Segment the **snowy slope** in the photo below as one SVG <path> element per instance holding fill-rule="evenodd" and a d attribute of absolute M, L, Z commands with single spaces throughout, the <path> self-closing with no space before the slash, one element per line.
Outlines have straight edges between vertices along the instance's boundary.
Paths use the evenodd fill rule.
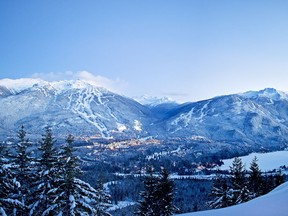
<path fill-rule="evenodd" d="M 13 136 L 22 124 L 31 133 L 41 134 L 43 129 L 47 125 L 51 125 L 56 137 L 72 133 L 76 136 L 90 136 L 122 138 L 138 138 L 150 136 L 160 139 L 175 138 L 194 140 L 198 137 L 211 143 L 222 143 L 237 146 L 241 149 L 245 149 L 245 153 L 262 150 L 279 150 L 288 146 L 288 97 L 286 93 L 272 89 L 222 96 L 198 102 L 181 104 L 155 98 L 146 98 L 146 102 L 149 101 L 148 105 L 141 104 L 132 99 L 114 93 L 86 81 L 76 80 L 49 82 L 38 79 L 21 79 L 15 80 L 5 79 L 0 81 L 0 137 Z"/>
<path fill-rule="evenodd" d="M 288 166 L 288 153 L 287 149 L 282 151 L 278 151 L 266 153 L 252 153 L 248 155 L 240 157 L 246 169 L 249 169 L 250 164 L 254 157 L 256 156 L 258 160 L 258 164 L 262 171 L 270 171 L 274 169 L 278 169 L 282 166 Z M 229 167 L 232 166 L 232 165 L 234 158 L 229 159 L 223 160 L 223 164 L 220 168 L 220 169 L 225 170 L 229 170 Z"/>
<path fill-rule="evenodd" d="M 288 142 L 288 100 L 286 94 L 272 89 L 265 89 L 258 92 L 243 94 L 237 94 L 217 97 L 208 100 L 191 103 L 187 103 L 179 106 L 169 111 L 168 116 L 164 122 L 166 130 L 171 134 L 178 137 L 187 137 L 187 133 L 191 136 L 201 136 L 211 140 L 228 143 L 240 143 L 253 149 L 256 145 L 258 149 L 268 147 L 268 141 L 270 146 L 275 146 L 283 144 L 283 148 Z"/>
<path fill-rule="evenodd" d="M 0 111 L 0 135 L 13 133 L 23 124 L 29 132 L 34 133 L 41 134 L 45 125 L 50 125 L 57 136 L 63 136 L 72 133 L 76 136 L 84 135 L 85 136 L 96 136 L 105 137 L 118 136 L 135 137 L 143 133 L 144 136 L 147 130 L 145 126 L 149 125 L 152 118 L 149 109 L 126 97 L 111 92 L 103 88 L 98 87 L 84 81 L 78 80 L 67 81 L 49 82 L 41 80 L 30 79 L 10 80 L 6 79 L 0 81 L 0 96 Z"/>
<path fill-rule="evenodd" d="M 257 198 L 246 203 L 241 204 L 225 208 L 199 212 L 182 214 L 178 215 L 185 216 L 288 216 L 288 204 L 287 206 L 288 199 L 288 181 L 275 189 L 269 193 L 263 196 Z"/>

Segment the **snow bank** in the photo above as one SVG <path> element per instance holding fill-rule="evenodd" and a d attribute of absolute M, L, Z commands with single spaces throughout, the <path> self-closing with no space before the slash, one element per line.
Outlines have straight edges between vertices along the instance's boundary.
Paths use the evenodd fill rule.
<path fill-rule="evenodd" d="M 288 155 L 288 150 L 283 150 L 285 151 L 280 151 L 265 153 L 253 153 L 246 156 L 240 157 L 242 161 L 246 168 L 247 169 L 249 169 L 250 164 L 252 160 L 255 156 L 257 157 L 258 161 L 259 168 L 263 171 L 269 171 L 274 169 L 278 169 L 279 167 L 284 165 L 288 165 L 288 159 L 287 161 Z M 229 168 L 232 164 L 234 158 L 230 159 L 223 160 L 224 165 L 223 165 L 219 168 L 222 170 L 229 170 Z"/>
<path fill-rule="evenodd" d="M 206 211 L 192 213 L 180 214 L 182 216 L 288 216 L 288 204 L 287 206 L 288 199 L 288 181 L 275 189 L 269 193 L 263 196 L 257 198 L 245 203 L 225 208 Z"/>
<path fill-rule="evenodd" d="M 125 201 L 119 201 L 117 205 L 113 205 L 113 206 L 107 209 L 107 211 L 115 211 L 115 210 L 124 208 L 129 206 L 137 204 L 135 203 L 137 202 Z"/>

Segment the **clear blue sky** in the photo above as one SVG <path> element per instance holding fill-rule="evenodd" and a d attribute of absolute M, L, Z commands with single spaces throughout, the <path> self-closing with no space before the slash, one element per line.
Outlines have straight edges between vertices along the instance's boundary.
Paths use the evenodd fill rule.
<path fill-rule="evenodd" d="M 241 92 L 248 90 L 257 90 L 267 87 L 272 87 L 288 92 L 288 0 L 144 0 L 16 0 L 0 0 L 0 78 L 43 77 L 53 74 L 68 80 L 71 73 L 76 74 L 80 71 L 87 71 L 92 75 L 111 80 L 111 85 L 121 93 L 131 96 L 145 94 L 157 96 L 168 96 L 179 101 L 192 101 L 209 98 L 217 95 Z"/>

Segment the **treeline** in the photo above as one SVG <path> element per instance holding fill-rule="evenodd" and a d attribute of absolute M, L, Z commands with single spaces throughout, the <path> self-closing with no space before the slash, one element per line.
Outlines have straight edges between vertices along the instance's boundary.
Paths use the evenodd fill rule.
<path fill-rule="evenodd" d="M 207 203 L 212 208 L 219 208 L 226 207 L 234 205 L 245 202 L 257 197 L 265 194 L 284 182 L 283 174 L 277 173 L 273 175 L 266 176 L 262 174 L 258 164 L 258 160 L 255 156 L 251 163 L 248 171 L 245 170 L 241 159 L 237 157 L 233 161 L 232 165 L 230 168 L 230 175 L 229 177 L 218 174 L 214 182 L 210 195 L 212 200 Z"/>
<path fill-rule="evenodd" d="M 32 143 L 26 138 L 26 133 L 23 126 L 18 132 L 18 140 L 10 151 L 4 146 L 0 146 L 0 212 L 2 216 L 9 215 L 21 216 L 56 215 L 111 215 L 106 211 L 110 204 L 110 196 L 104 192 L 101 184 L 95 189 L 87 183 L 79 179 L 81 172 L 78 162 L 78 158 L 74 154 L 73 144 L 74 140 L 72 135 L 67 136 L 66 143 L 59 148 L 55 148 L 55 140 L 49 127 L 45 127 L 45 132 L 42 136 L 38 150 L 39 157 L 32 156 L 31 147 Z"/>

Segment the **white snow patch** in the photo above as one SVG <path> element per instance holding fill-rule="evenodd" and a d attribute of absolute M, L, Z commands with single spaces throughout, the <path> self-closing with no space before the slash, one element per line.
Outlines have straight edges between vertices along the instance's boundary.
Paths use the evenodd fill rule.
<path fill-rule="evenodd" d="M 142 125 L 140 121 L 138 120 L 134 120 L 134 129 L 137 131 L 142 131 Z"/>
<path fill-rule="evenodd" d="M 200 116 L 197 118 L 194 119 L 199 120 L 199 122 L 203 122 L 203 118 L 207 115 L 206 111 L 208 110 L 208 106 L 211 101 L 209 101 L 205 104 L 204 105 L 201 109 L 200 112 Z"/>
<path fill-rule="evenodd" d="M 117 122 L 117 127 L 118 131 L 122 132 L 128 128 L 123 124 L 119 123 L 118 124 Z"/>
<path fill-rule="evenodd" d="M 71 204 L 70 209 L 74 209 L 76 206 L 75 199 L 73 195 L 70 195 L 69 197 L 69 201 Z"/>
<path fill-rule="evenodd" d="M 115 210 L 124 208 L 128 206 L 135 205 L 136 203 L 137 202 L 127 201 L 119 201 L 117 205 L 113 205 L 113 206 L 107 209 L 107 211 L 115 211 Z"/>
<path fill-rule="evenodd" d="M 284 165 L 288 166 L 288 150 L 283 150 L 285 151 L 279 151 L 267 153 L 253 153 L 246 156 L 240 157 L 242 160 L 243 164 L 246 164 L 246 169 L 248 169 L 252 160 L 255 156 L 258 158 L 258 164 L 261 170 L 264 171 L 269 171 L 274 169 L 278 169 L 279 167 Z M 219 168 L 223 170 L 228 170 L 229 168 L 232 164 L 233 159 L 234 158 L 230 159 L 223 160 L 224 164 Z"/>

